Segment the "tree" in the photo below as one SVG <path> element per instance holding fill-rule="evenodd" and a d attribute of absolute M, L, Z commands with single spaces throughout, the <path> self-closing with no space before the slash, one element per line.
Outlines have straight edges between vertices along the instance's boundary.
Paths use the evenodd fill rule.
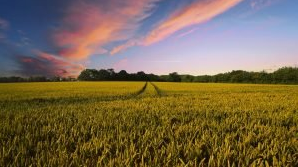
<path fill-rule="evenodd" d="M 168 81 L 171 82 L 181 82 L 181 78 L 178 74 L 177 72 L 172 72 L 174 73 L 170 73 L 169 76 Z"/>
<path fill-rule="evenodd" d="M 164 81 L 160 76 L 153 74 L 147 74 L 147 77 L 149 81 Z"/>
<path fill-rule="evenodd" d="M 102 69 L 98 71 L 98 75 L 96 79 L 99 81 L 104 81 L 112 79 L 111 78 L 110 74 L 111 76 L 111 72 L 110 72 L 107 70 Z"/>
<path fill-rule="evenodd" d="M 138 72 L 136 73 L 138 74 L 136 74 L 139 81 L 147 81 L 148 79 L 146 74 L 142 71 Z"/>
<path fill-rule="evenodd" d="M 85 81 L 95 81 L 96 79 L 97 77 L 98 79 L 98 71 L 94 69 L 86 69 L 82 71 L 78 77 L 78 80 Z"/>
<path fill-rule="evenodd" d="M 117 74 L 117 78 L 122 81 L 129 80 L 130 78 L 129 74 L 124 70 L 122 70 Z"/>
<path fill-rule="evenodd" d="M 193 82 L 195 78 L 194 76 L 188 75 L 184 75 L 180 76 L 181 78 L 181 82 Z"/>
<path fill-rule="evenodd" d="M 107 71 L 109 74 L 110 80 L 116 80 L 116 74 L 114 70 L 115 69 L 107 69 Z"/>
<path fill-rule="evenodd" d="M 48 81 L 46 77 L 44 76 L 32 76 L 34 77 L 29 77 L 28 81 L 31 82 L 44 82 Z"/>
<path fill-rule="evenodd" d="M 284 67 L 279 69 L 273 73 L 273 77 L 276 83 L 297 83 L 298 81 L 298 68 L 288 67 Z"/>

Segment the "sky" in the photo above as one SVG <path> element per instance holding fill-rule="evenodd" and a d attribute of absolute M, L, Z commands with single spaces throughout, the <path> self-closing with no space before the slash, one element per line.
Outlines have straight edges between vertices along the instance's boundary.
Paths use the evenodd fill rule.
<path fill-rule="evenodd" d="M 294 0 L 107 0 L 43 0 L 28 0 L 24 1 L 14 0 L 0 0 L 0 76 L 34 76 L 38 75 L 51 76 L 77 76 L 83 69 L 105 69 L 112 68 L 116 71 L 125 70 L 131 73 L 142 71 L 161 75 L 176 71 L 180 74 L 209 75 L 235 70 L 258 71 L 265 70 L 269 72 L 285 66 L 298 66 L 298 3 Z"/>

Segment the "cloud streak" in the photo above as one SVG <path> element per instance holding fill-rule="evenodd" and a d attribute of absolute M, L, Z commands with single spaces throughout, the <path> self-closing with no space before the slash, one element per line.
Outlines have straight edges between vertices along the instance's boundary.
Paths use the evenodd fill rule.
<path fill-rule="evenodd" d="M 150 16 L 150 11 L 155 7 L 154 3 L 158 0 L 113 0 L 105 1 L 101 0 L 91 1 L 87 1 L 77 0 L 66 10 L 66 14 L 63 18 L 61 24 L 53 34 L 54 43 L 58 48 L 59 55 L 66 58 L 81 60 L 88 58 L 90 55 L 106 53 L 107 51 L 104 46 L 112 42 L 129 39 L 139 27 L 140 21 L 149 16 Z"/>
<path fill-rule="evenodd" d="M 243 0 L 205 0 L 203 1 L 197 1 L 186 7 L 182 9 L 177 11 L 171 16 L 151 32 L 149 34 L 145 39 L 144 41 L 144 45 L 149 45 L 160 41 L 164 39 L 177 31 L 192 25 L 203 23 L 210 20 L 216 16 L 226 11 L 237 4 Z"/>
<path fill-rule="evenodd" d="M 58 57 L 51 54 L 40 51 L 33 51 L 35 52 L 35 56 L 34 57 L 22 55 L 16 55 L 16 58 L 20 68 L 17 72 L 23 75 L 28 76 L 34 76 L 38 75 L 47 76 L 56 76 L 67 77 L 71 76 L 72 77 L 76 77 L 85 67 L 79 64 L 77 64 L 71 63 Z"/>
<path fill-rule="evenodd" d="M 140 45 L 142 45 L 142 40 L 134 39 L 132 40 L 130 40 L 122 45 L 120 45 L 112 49 L 110 53 L 112 55 L 116 54 L 133 46 Z"/>
<path fill-rule="evenodd" d="M 2 32 L 1 31 L 6 30 L 9 28 L 9 22 L 5 20 L 0 17 L 0 39 L 1 40 L 6 38 L 5 34 Z"/>
<path fill-rule="evenodd" d="M 251 0 L 250 3 L 251 8 L 255 10 L 259 10 L 266 7 L 270 6 L 283 0 Z"/>
<path fill-rule="evenodd" d="M 5 30 L 9 28 L 9 22 L 1 18 L 0 19 L 0 29 Z"/>
<path fill-rule="evenodd" d="M 187 27 L 194 25 L 200 24 L 206 22 L 219 15 L 223 13 L 236 5 L 243 0 L 196 0 L 196 1 L 173 12 L 168 18 L 164 20 L 156 27 L 151 31 L 143 38 L 137 42 L 133 42 L 129 41 L 123 45 L 117 47 L 112 50 L 111 54 L 115 54 L 129 47 L 137 45 L 142 45 L 147 46 L 158 42 L 168 37 L 178 31 Z"/>
<path fill-rule="evenodd" d="M 90 55 L 108 53 L 104 46 L 113 42 L 121 40 L 125 40 L 131 38 L 140 25 L 142 20 L 150 16 L 151 12 L 155 6 L 155 4 L 158 0 L 108 0 L 76 0 L 71 2 L 64 12 L 59 24 L 50 34 L 55 49 L 54 54 L 52 54 L 39 50 L 33 50 L 33 54 L 28 55 L 20 54 L 13 54 L 18 65 L 18 69 L 16 72 L 25 76 L 39 75 L 50 76 L 60 76 L 65 77 L 72 76 L 76 76 L 86 67 L 75 62 L 85 61 Z M 0 28 L 5 29 L 9 27 L 8 22 L 0 18 Z M 23 42 L 27 44 L 29 40 L 24 38 Z"/>

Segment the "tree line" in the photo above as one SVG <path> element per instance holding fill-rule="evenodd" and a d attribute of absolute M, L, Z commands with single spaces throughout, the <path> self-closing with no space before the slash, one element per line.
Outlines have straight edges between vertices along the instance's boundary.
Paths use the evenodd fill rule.
<path fill-rule="evenodd" d="M 284 67 L 270 73 L 264 71 L 258 72 L 249 72 L 241 70 L 235 70 L 231 72 L 216 74 L 218 75 L 203 75 L 199 76 L 187 75 L 180 75 L 176 72 L 171 73 L 168 75 L 163 75 L 147 74 L 142 71 L 135 73 L 129 73 L 124 70 L 118 71 L 120 72 L 115 72 L 114 69 L 102 69 L 98 70 L 94 69 L 87 69 L 83 70 L 77 78 L 62 78 L 58 76 L 49 78 L 42 76 L 36 76 L 27 78 L 17 77 L 0 77 L 0 82 L 42 82 L 75 81 L 138 81 L 145 81 L 168 82 L 190 82 L 213 83 L 248 83 L 271 84 L 298 84 L 298 67 Z"/>
<path fill-rule="evenodd" d="M 159 76 L 154 74 L 147 74 L 143 72 L 134 73 L 130 74 L 123 70 L 117 73 L 112 69 L 105 70 L 103 69 L 99 70 L 91 69 L 87 69 L 81 72 L 77 80 L 86 81 L 154 81 L 161 82 L 159 81 L 166 82 L 191 82 L 214 83 L 243 83 L 276 84 L 298 84 L 298 67 L 283 67 L 271 73 L 268 73 L 264 71 L 258 72 L 249 72 L 241 70 L 235 70 L 231 72 L 216 74 L 218 75 L 203 75 L 199 76 L 187 75 L 180 75 L 176 72 L 171 73 L 168 75 L 163 75 Z"/>
<path fill-rule="evenodd" d="M 0 83 L 7 83 L 24 82 L 60 82 L 73 81 L 77 81 L 77 79 L 76 78 L 66 77 L 67 78 L 63 77 L 55 76 L 54 77 L 38 76 L 32 76 L 27 78 L 15 76 L 10 76 L 12 77 L 0 77 Z"/>
<path fill-rule="evenodd" d="M 222 73 L 215 75 L 207 75 L 197 76 L 185 75 L 181 75 L 181 81 L 184 82 L 194 82 L 211 83 L 209 82 L 216 83 L 246 83 L 267 84 L 298 84 L 298 68 L 296 67 L 283 67 L 271 73 L 268 73 L 264 71 L 258 72 L 249 72 L 241 70 L 237 70 L 230 72 L 226 73 Z"/>
<path fill-rule="evenodd" d="M 103 69 L 99 70 L 93 69 L 86 69 L 81 72 L 82 73 L 78 76 L 78 80 L 83 81 L 163 81 L 158 75 L 152 74 L 146 74 L 146 73 L 142 71 L 135 73 L 128 73 L 124 70 L 119 71 L 118 73 L 113 70 L 115 69 L 106 69 L 108 70 Z"/>

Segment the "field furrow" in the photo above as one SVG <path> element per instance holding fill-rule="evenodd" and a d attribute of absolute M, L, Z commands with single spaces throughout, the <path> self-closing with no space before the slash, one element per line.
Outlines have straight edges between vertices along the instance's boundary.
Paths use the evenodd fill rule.
<path fill-rule="evenodd" d="M 223 84 L 210 84 L 123 82 L 97 82 L 95 83 L 60 83 L 0 85 L 0 166 L 67 166 L 71 165 L 76 166 L 267 166 L 298 166 L 298 86 L 270 85 Z"/>

